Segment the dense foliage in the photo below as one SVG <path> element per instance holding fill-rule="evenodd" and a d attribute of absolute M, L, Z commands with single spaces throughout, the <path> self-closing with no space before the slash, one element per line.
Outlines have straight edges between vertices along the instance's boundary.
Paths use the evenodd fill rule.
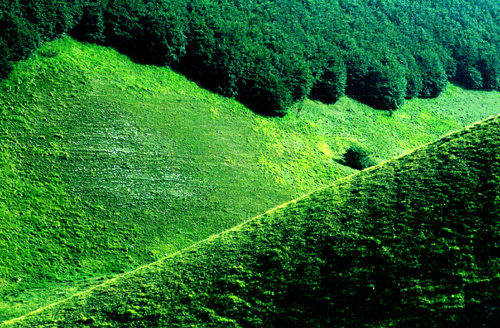
<path fill-rule="evenodd" d="M 353 145 L 347 149 L 343 156 L 343 164 L 344 164 L 354 169 L 361 170 L 368 168 L 377 164 L 370 156 L 370 152 L 365 148 L 357 145 Z"/>
<path fill-rule="evenodd" d="M 8 327 L 363 327 L 497 327 L 500 314 L 498 299 L 500 268 L 497 255 L 500 247 L 500 167 L 496 150 L 500 145 L 500 117 L 496 117 L 444 138 L 404 156 L 347 178 L 266 213 L 224 233 L 217 235 L 151 265 L 137 270 L 93 289 L 4 325 Z"/>
<path fill-rule="evenodd" d="M 500 89 L 500 3 L 492 0 L 444 0 L 440 1 L 388 0 L 280 0 L 276 1 L 258 0 L 181 0 L 130 0 L 14 0 L 0 3 L 0 76 L 6 77 L 12 62 L 26 57 L 43 42 L 67 33 L 79 39 L 113 46 L 142 62 L 172 66 L 189 75 L 205 86 L 224 95 L 236 97 L 257 111 L 272 115 L 284 115 L 294 103 L 308 96 L 326 102 L 334 102 L 345 92 L 377 108 L 395 110 L 407 99 L 414 97 L 435 97 L 443 90 L 450 79 L 468 88 L 492 90 Z"/>

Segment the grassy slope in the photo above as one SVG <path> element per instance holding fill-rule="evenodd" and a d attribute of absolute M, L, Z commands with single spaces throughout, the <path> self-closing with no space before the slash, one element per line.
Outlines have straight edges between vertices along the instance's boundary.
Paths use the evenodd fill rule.
<path fill-rule="evenodd" d="M 365 143 L 381 161 L 404 153 L 443 134 L 498 112 L 499 93 L 467 92 L 452 86 L 437 100 L 416 100 L 408 103 L 391 118 L 347 98 L 330 107 L 310 100 L 303 103 L 299 111 L 280 119 L 259 117 L 233 100 L 213 95 L 168 69 L 138 65 L 109 49 L 64 39 L 48 44 L 29 60 L 19 64 L 9 78 L 0 84 L 0 321 L 17 316 L 101 282 L 115 274 L 161 258 L 193 243 L 238 224 L 272 207 L 355 172 L 334 162 L 351 143 Z"/>
<path fill-rule="evenodd" d="M 500 164 L 497 150 L 500 145 L 500 115 L 432 143 L 407 155 L 361 172 L 266 213 L 230 230 L 210 238 L 153 264 L 139 269 L 89 291 L 20 319 L 7 323 L 4 327 L 196 327 L 336 327 L 383 327 L 395 325 L 403 327 L 494 326 L 500 318 L 498 291 L 500 287 L 500 264 L 496 255 L 500 247 Z"/>

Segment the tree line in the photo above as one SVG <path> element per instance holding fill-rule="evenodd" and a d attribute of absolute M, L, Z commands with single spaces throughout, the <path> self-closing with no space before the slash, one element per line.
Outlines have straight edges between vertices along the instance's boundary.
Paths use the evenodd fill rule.
<path fill-rule="evenodd" d="M 284 116 L 295 103 L 307 97 L 331 104 L 346 94 L 377 108 L 393 111 L 402 105 L 406 99 L 435 97 L 443 92 L 449 80 L 471 89 L 500 90 L 500 3 L 492 0 L 200 0 L 12 0 L 0 3 L 0 77 L 6 77 L 14 62 L 25 58 L 45 42 L 64 35 L 69 35 L 80 40 L 114 47 L 142 63 L 170 66 L 210 89 L 226 96 L 235 97 L 257 112 L 268 115 Z"/>

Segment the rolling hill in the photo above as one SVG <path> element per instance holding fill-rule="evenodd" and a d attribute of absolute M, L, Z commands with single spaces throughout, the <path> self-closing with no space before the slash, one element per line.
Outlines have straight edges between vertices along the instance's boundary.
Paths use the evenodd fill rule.
<path fill-rule="evenodd" d="M 500 287 L 500 268 L 497 257 L 500 245 L 500 170 L 498 149 L 500 145 L 500 117 L 496 116 L 452 134 L 401 157 L 360 172 L 265 213 L 223 233 L 218 234 L 152 264 L 138 269 L 64 301 L 3 325 L 3 327 L 222 327 L 361 327 L 493 327 L 500 318 L 498 291 Z"/>
<path fill-rule="evenodd" d="M 451 131 L 498 113 L 498 92 L 467 91 L 452 85 L 436 100 L 416 99 L 409 101 L 392 117 L 345 97 L 332 106 L 306 99 L 288 115 L 280 119 L 256 115 L 238 102 L 209 92 L 168 68 L 140 65 L 109 48 L 81 43 L 66 37 L 44 45 L 30 58 L 17 64 L 8 78 L 0 83 L 0 321 L 11 319 L 99 284 L 118 275 L 162 258 L 241 223 L 271 208 L 331 183 L 356 171 L 337 163 L 346 148 L 354 144 L 365 146 L 379 162 L 406 153 Z"/>

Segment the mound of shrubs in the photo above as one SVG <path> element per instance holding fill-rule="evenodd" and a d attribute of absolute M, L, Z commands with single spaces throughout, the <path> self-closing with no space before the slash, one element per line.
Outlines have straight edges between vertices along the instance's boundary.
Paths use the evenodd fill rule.
<path fill-rule="evenodd" d="M 357 145 L 353 145 L 348 148 L 345 152 L 343 156 L 343 164 L 357 170 L 362 170 L 377 164 L 377 162 L 371 158 L 370 152 L 366 148 L 362 146 Z"/>

